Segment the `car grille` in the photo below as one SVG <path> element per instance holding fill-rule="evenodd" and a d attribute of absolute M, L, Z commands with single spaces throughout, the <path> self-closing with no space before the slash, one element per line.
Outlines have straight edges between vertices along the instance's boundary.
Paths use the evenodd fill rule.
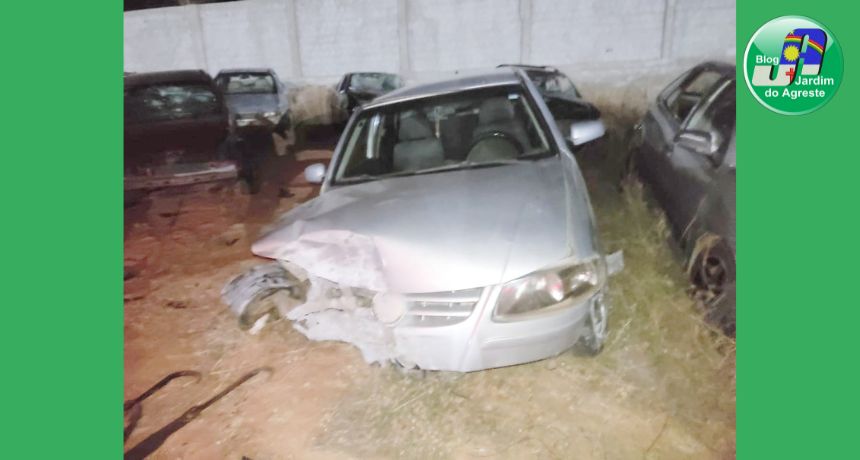
<path fill-rule="evenodd" d="M 406 310 L 400 325 L 404 326 L 425 327 L 444 326 L 458 323 L 463 321 L 471 315 L 483 292 L 483 287 L 464 290 L 438 293 L 416 294 L 406 295 Z"/>

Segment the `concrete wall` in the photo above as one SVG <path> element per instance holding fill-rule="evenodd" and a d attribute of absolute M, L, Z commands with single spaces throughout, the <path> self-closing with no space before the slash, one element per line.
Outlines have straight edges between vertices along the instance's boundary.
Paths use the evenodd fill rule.
<path fill-rule="evenodd" d="M 236 2 L 207 5 L 198 9 L 204 46 L 205 68 L 214 73 L 223 68 L 238 67 L 271 67 L 279 69 L 284 75 L 291 75 L 301 69 L 293 67 L 289 44 L 290 36 L 286 27 L 288 12 L 282 5 L 271 2 L 260 2 L 251 8 L 244 2 Z M 193 8 L 181 7 L 176 9 L 184 10 Z"/>
<path fill-rule="evenodd" d="M 555 61 L 561 64 L 582 62 L 591 64 L 604 62 L 657 60 L 661 58 L 662 43 L 666 3 L 662 1 L 646 0 L 610 0 L 579 2 L 559 2 L 551 0 L 532 0 L 532 24 L 531 61 Z"/>
<path fill-rule="evenodd" d="M 653 80 L 656 75 L 668 75 L 703 59 L 733 60 L 735 51 L 735 0 L 592 0 L 570 1 L 548 0 L 248 0 L 238 2 L 131 11 L 125 13 L 124 57 L 126 71 L 149 71 L 200 67 L 214 74 L 222 68 L 249 66 L 273 67 L 284 79 L 330 83 L 347 71 L 378 70 L 399 72 L 414 81 L 490 67 L 505 61 L 555 65 L 570 72 L 574 79 L 586 85 L 635 79 Z M 667 77 L 656 78 L 661 84 Z"/>
<path fill-rule="evenodd" d="M 735 55 L 735 0 L 686 0 L 677 2 L 671 22 L 671 29 L 674 39 L 669 42 L 671 46 L 669 52 L 671 56 L 682 58 L 697 57 L 701 49 L 708 50 L 717 55 Z"/>
<path fill-rule="evenodd" d="M 209 68 L 206 62 L 200 16 L 196 7 L 176 7 L 135 11 L 124 14 L 124 65 L 126 71 L 151 71 L 170 70 L 180 68 Z"/>
<path fill-rule="evenodd" d="M 295 0 L 299 42 L 303 76 L 331 76 L 343 74 L 348 71 L 366 70 L 399 71 L 399 56 L 397 0 Z"/>
<path fill-rule="evenodd" d="M 521 24 L 518 0 L 410 0 L 406 3 L 408 20 L 408 48 L 410 71 L 417 73 L 448 71 L 492 67 L 500 63 L 519 61 L 521 44 Z"/>

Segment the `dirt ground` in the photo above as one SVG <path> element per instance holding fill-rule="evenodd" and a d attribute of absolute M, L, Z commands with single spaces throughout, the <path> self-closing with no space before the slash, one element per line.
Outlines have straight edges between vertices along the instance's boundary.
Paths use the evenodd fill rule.
<path fill-rule="evenodd" d="M 260 194 L 250 197 L 231 187 L 213 190 L 200 187 L 179 191 L 159 191 L 125 210 L 125 397 L 130 400 L 169 373 L 187 368 L 204 374 L 199 384 L 188 378 L 175 380 L 143 403 L 142 417 L 125 446 L 130 448 L 192 406 L 201 403 L 249 371 L 267 365 L 275 372 L 256 376 L 211 406 L 165 442 L 150 458 L 178 459 L 473 458 L 573 458 L 577 459 L 678 458 L 734 458 L 735 446 L 735 344 L 703 322 L 700 310 L 687 295 L 682 263 L 672 245 L 664 219 L 647 202 L 636 182 L 620 189 L 618 167 L 622 160 L 625 130 L 612 128 L 603 150 L 583 152 L 582 162 L 606 251 L 624 250 L 626 269 L 611 281 L 610 336 L 603 354 L 591 359 L 569 353 L 541 362 L 467 374 L 407 372 L 365 364 L 357 350 L 347 344 L 309 341 L 284 320 L 267 325 L 259 335 L 244 333 L 219 299 L 220 289 L 231 277 L 260 262 L 248 250 L 263 226 L 288 209 L 313 197 L 319 191 L 301 181 L 303 167 L 330 156 L 332 141 L 312 143 L 292 157 L 270 157 L 266 169 L 267 179 Z M 631 120 L 615 117 L 612 126 L 629 126 Z"/>

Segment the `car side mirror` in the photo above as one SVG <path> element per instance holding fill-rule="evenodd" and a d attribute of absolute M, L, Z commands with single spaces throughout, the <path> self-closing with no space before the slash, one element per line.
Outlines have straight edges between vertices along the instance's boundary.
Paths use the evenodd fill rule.
<path fill-rule="evenodd" d="M 325 176 L 326 168 L 324 164 L 320 163 L 316 163 L 308 166 L 304 171 L 304 175 L 305 179 L 308 183 L 317 184 L 321 184 Z"/>
<path fill-rule="evenodd" d="M 570 135 L 569 139 L 574 146 L 580 146 L 600 138 L 605 135 L 606 130 L 602 120 L 597 120 L 578 121 L 572 123 L 570 127 Z"/>
<path fill-rule="evenodd" d="M 706 131 L 692 130 L 686 130 L 679 133 L 675 138 L 675 142 L 681 146 L 696 153 L 712 158 L 719 148 L 716 144 L 716 140 L 712 134 Z"/>

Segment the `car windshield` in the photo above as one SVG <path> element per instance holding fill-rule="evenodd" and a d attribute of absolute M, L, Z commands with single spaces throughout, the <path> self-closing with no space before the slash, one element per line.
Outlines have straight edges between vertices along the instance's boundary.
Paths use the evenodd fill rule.
<path fill-rule="evenodd" d="M 351 76 L 349 85 L 350 89 L 358 91 L 390 91 L 399 88 L 401 85 L 400 77 L 394 74 L 380 73 L 358 73 Z"/>
<path fill-rule="evenodd" d="M 229 94 L 269 93 L 276 93 L 276 87 L 274 79 L 269 73 L 242 73 L 240 74 L 230 74 L 221 76 L 219 84 L 224 91 Z"/>
<path fill-rule="evenodd" d="M 208 85 L 196 84 L 162 84 L 129 89 L 125 91 L 124 105 L 125 119 L 131 122 L 145 122 L 192 118 L 219 113 L 220 107 L 217 97 L 213 91 Z"/>
<path fill-rule="evenodd" d="M 536 72 L 528 72 L 528 76 L 535 84 L 541 93 L 552 94 L 562 94 L 577 98 L 581 97 L 579 92 L 570 80 L 564 74 L 558 73 Z"/>
<path fill-rule="evenodd" d="M 350 131 L 345 134 L 343 150 L 336 168 L 335 181 L 340 183 L 373 180 L 379 178 L 499 165 L 543 157 L 552 154 L 547 133 L 536 116 L 537 112 L 532 106 L 519 86 L 504 86 L 420 99 L 363 111 L 353 123 Z"/>

